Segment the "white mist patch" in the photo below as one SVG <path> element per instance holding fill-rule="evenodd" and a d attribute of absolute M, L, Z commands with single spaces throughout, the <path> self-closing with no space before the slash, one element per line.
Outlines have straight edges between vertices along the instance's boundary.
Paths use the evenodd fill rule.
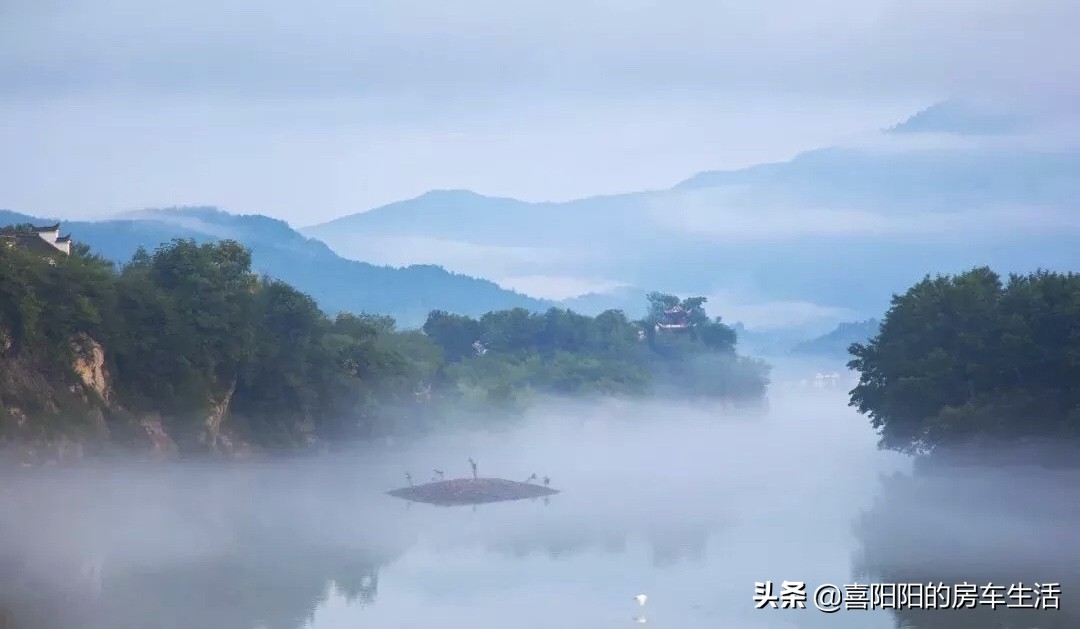
<path fill-rule="evenodd" d="M 522 425 L 507 430 L 433 439 L 401 453 L 402 466 L 445 469 L 448 476 L 468 476 L 467 456 L 478 460 L 481 475 L 523 480 L 534 474 L 551 476 L 551 486 L 562 492 L 549 499 L 450 509 L 416 504 L 403 511 L 420 538 L 404 559 L 383 569 L 381 580 L 388 592 L 376 605 L 362 610 L 332 601 L 317 615 L 314 629 L 334 629 L 364 622 L 379 626 L 436 622 L 483 627 L 515 626 L 624 627 L 637 612 L 633 594 L 649 592 L 648 622 L 682 627 L 745 626 L 777 627 L 777 618 L 752 609 L 753 582 L 765 579 L 802 579 L 812 583 L 851 579 L 852 520 L 871 503 L 880 472 L 907 469 L 906 458 L 876 451 L 874 435 L 863 418 L 844 408 L 844 395 L 834 391 L 775 396 L 767 412 L 737 411 L 713 404 L 652 400 L 640 402 L 551 403 L 535 409 Z M 852 617 L 836 626 L 867 628 L 892 627 L 887 615 Z"/>
<path fill-rule="evenodd" d="M 715 291 L 708 295 L 708 307 L 712 310 L 723 314 L 725 322 L 743 321 L 752 326 L 753 331 L 804 330 L 803 334 L 811 336 L 818 330 L 826 331 L 841 322 L 857 318 L 858 313 L 848 309 L 802 300 L 770 300 L 734 291 Z"/>
<path fill-rule="evenodd" d="M 1051 234 L 1063 229 L 1071 231 L 1080 230 L 1071 208 L 1042 206 L 1037 202 L 1009 205 L 982 199 L 940 209 L 922 210 L 911 208 L 900 211 L 891 206 L 894 200 L 884 197 L 867 199 L 859 204 L 837 205 L 811 202 L 796 198 L 774 197 L 771 189 L 746 185 L 726 185 L 681 192 L 655 204 L 652 214 L 657 229 L 707 239 L 719 243 L 795 243 L 806 238 L 829 237 L 844 238 L 858 236 L 897 238 L 968 239 L 975 233 L 981 237 L 1000 239 L 1002 234 Z"/>
<path fill-rule="evenodd" d="M 0 495 L 0 561 L 13 554 L 38 591 L 78 593 L 61 607 L 93 628 L 115 626 L 220 626 L 228 620 L 238 626 L 256 617 L 275 625 L 329 629 L 358 626 L 471 626 L 481 629 L 508 627 L 619 627 L 643 612 L 655 626 L 777 626 L 752 608 L 753 582 L 765 579 L 843 580 L 851 577 L 852 520 L 872 502 L 879 472 L 905 468 L 905 459 L 878 452 L 867 421 L 845 407 L 842 392 L 775 394 L 766 410 L 740 411 L 712 403 L 670 400 L 547 401 L 520 419 L 490 415 L 489 430 L 438 436 L 398 445 L 369 445 L 343 455 L 251 464 L 116 466 L 34 472 L 7 483 Z M 450 478 L 471 476 L 469 457 L 478 463 L 478 475 L 523 481 L 535 474 L 560 492 L 550 498 L 457 508 L 413 504 L 383 494 L 406 483 L 406 471 L 420 483 L 440 469 Z M 644 613 L 631 598 L 642 591 L 650 596 Z M 863 629 L 876 627 L 866 615 L 851 626 Z M 0 577 L 0 600 L 8 592 Z M 246 593 L 223 598 L 222 591 Z"/>
<path fill-rule="evenodd" d="M 894 466 L 897 459 L 875 450 L 876 437 L 863 419 L 845 407 L 844 393 L 812 391 L 778 395 L 767 412 L 739 412 L 714 405 L 655 401 L 554 405 L 533 411 L 524 426 L 504 432 L 442 438 L 402 454 L 403 468 L 446 470 L 448 476 L 468 476 L 467 456 L 478 460 L 481 475 L 523 480 L 533 475 L 551 477 L 551 486 L 563 492 L 549 499 L 550 508 L 543 508 L 539 501 L 479 507 L 480 518 L 468 511 L 419 507 L 418 511 L 437 515 L 439 525 L 424 533 L 427 540 L 441 546 L 462 544 L 507 545 L 553 536 L 580 539 L 659 535 L 696 528 L 719 530 L 758 518 L 760 514 L 795 513 L 822 501 L 854 502 L 857 494 L 869 498 L 875 476 L 867 470 Z M 845 488 L 839 495 L 832 490 L 839 484 Z"/>
<path fill-rule="evenodd" d="M 393 266 L 406 266 L 414 264 L 436 264 L 450 271 L 487 278 L 505 275 L 547 266 L 556 261 L 572 257 L 572 253 L 552 248 L 490 245 L 453 240 L 420 236 L 385 236 L 367 237 L 359 235 L 344 234 L 340 236 L 325 235 L 321 238 L 339 255 L 348 259 Z"/>

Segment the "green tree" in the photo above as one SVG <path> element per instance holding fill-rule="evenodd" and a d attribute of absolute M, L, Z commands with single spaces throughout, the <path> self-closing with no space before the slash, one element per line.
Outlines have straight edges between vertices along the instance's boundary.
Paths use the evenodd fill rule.
<path fill-rule="evenodd" d="M 851 393 L 851 404 L 867 415 L 880 434 L 882 447 L 921 453 L 978 439 L 1011 440 L 1035 437 L 1074 438 L 1080 434 L 1080 334 L 1075 323 L 1080 320 L 1080 275 L 1043 272 L 1011 276 L 1007 283 L 985 266 L 956 276 L 928 277 L 894 299 L 877 336 L 864 344 L 852 344 L 850 367 L 859 371 L 860 381 Z"/>
<path fill-rule="evenodd" d="M 480 341 L 482 331 L 480 323 L 470 317 L 452 314 L 443 311 L 437 310 L 430 313 L 422 329 L 425 334 L 432 339 L 442 348 L 447 361 L 455 362 L 476 354 L 473 343 Z"/>
<path fill-rule="evenodd" d="M 434 417 L 459 417 L 458 409 L 489 419 L 492 409 L 515 413 L 537 395 L 640 395 L 662 389 L 673 394 L 746 398 L 761 397 L 767 380 L 758 365 L 735 355 L 735 332 L 704 312 L 705 298 L 652 294 L 649 299 L 655 313 L 680 304 L 690 313 L 691 329 L 644 342 L 645 332 L 655 332 L 647 322 L 633 322 L 614 309 L 592 317 L 555 307 L 541 314 L 519 309 L 489 312 L 478 319 L 441 311 L 430 312 L 422 331 L 399 331 L 393 318 L 382 315 L 341 313 L 330 320 L 311 297 L 282 282 L 252 273 L 250 251 L 232 240 L 204 243 L 176 239 L 150 252 L 138 250 L 120 270 L 78 245 L 69 256 L 45 256 L 20 247 L 0 247 L 0 361 L 19 360 L 18 368 L 0 370 L 0 404 L 55 418 L 67 414 L 91 428 L 88 407 L 95 404 L 113 434 L 136 440 L 144 431 L 135 420 L 158 413 L 167 431 L 186 451 L 208 447 L 205 436 L 226 437 L 266 448 L 293 448 L 420 429 L 433 424 Z M 112 392 L 109 401 L 87 399 L 74 375 L 74 353 L 89 347 L 92 340 L 104 348 Z M 0 417 L 0 438 L 9 434 L 6 414 Z M 47 432 L 62 429 L 42 420 Z"/>

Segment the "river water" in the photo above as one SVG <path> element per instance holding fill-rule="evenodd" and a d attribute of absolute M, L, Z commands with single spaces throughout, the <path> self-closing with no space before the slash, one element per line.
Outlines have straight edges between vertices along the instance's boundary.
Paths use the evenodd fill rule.
<path fill-rule="evenodd" d="M 907 457 L 879 451 L 867 420 L 846 407 L 844 393 L 777 388 L 767 413 L 743 414 L 713 406 L 664 402 L 543 405 L 522 422 L 492 417 L 495 430 L 375 446 L 333 457 L 258 464 L 96 465 L 19 471 L 6 479 L 0 495 L 0 628 L 179 629 L 590 628 L 910 628 L 1074 627 L 1079 541 L 1076 473 L 984 467 L 915 472 Z M 1057 610 L 991 609 L 986 603 L 973 611 L 817 610 L 812 595 L 822 584 L 964 583 L 975 585 L 1062 584 Z M 420 482 L 442 469 L 448 478 L 469 475 L 468 457 L 478 460 L 481 475 L 515 479 L 548 475 L 560 493 L 548 499 L 448 508 L 403 502 L 382 493 L 405 484 L 406 471 Z M 778 596 L 785 581 L 806 583 L 806 608 L 756 608 L 755 584 L 769 582 Z M 632 597 L 647 594 L 644 606 Z"/>

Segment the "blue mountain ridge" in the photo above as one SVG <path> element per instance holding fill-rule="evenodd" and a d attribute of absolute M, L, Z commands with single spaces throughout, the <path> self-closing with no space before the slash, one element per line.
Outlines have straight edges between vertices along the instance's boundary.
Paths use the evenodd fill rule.
<path fill-rule="evenodd" d="M 204 242 L 228 238 L 236 240 L 251 249 L 254 271 L 290 283 L 315 298 L 323 310 L 331 314 L 342 311 L 390 314 L 405 328 L 421 325 L 429 311 L 436 309 L 477 316 L 489 311 L 515 307 L 542 310 L 554 304 L 502 288 L 490 281 L 449 272 L 435 265 L 413 265 L 401 268 L 375 265 L 341 258 L 322 242 L 302 236 L 283 221 L 259 215 L 233 215 L 215 208 L 199 207 L 141 211 L 112 220 L 92 221 L 62 221 L 62 232 L 72 234 L 74 242 L 85 243 L 101 256 L 121 264 L 126 263 L 140 246 L 151 252 L 162 244 L 180 238 Z M 51 223 L 57 220 L 0 210 L 0 224 L 29 223 Z"/>

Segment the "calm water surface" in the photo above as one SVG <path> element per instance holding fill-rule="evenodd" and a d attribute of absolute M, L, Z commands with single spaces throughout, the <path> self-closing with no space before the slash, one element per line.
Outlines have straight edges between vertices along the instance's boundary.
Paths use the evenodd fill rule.
<path fill-rule="evenodd" d="M 1079 627 L 1067 581 L 1077 582 L 1077 478 L 1066 473 L 979 470 L 911 474 L 910 460 L 878 451 L 867 422 L 845 407 L 843 393 L 779 393 L 765 415 L 740 416 L 716 407 L 653 403 L 552 407 L 537 412 L 526 424 L 491 433 L 444 437 L 406 446 L 385 446 L 334 458 L 254 465 L 121 466 L 20 471 L 0 491 L 0 597 L 9 626 L 31 628 L 349 629 L 354 628 L 710 628 Z M 754 582 L 804 581 L 809 585 L 879 582 L 966 581 L 972 582 L 1065 581 L 1058 613 L 1017 610 L 907 613 L 800 609 L 754 609 Z M 479 460 L 481 474 L 523 480 L 534 472 L 563 492 L 545 500 L 451 508 L 406 503 L 381 493 L 404 484 L 404 473 L 425 481 L 439 468 L 450 477 L 468 475 L 468 456 Z M 631 598 L 640 592 L 650 596 L 644 607 Z"/>

